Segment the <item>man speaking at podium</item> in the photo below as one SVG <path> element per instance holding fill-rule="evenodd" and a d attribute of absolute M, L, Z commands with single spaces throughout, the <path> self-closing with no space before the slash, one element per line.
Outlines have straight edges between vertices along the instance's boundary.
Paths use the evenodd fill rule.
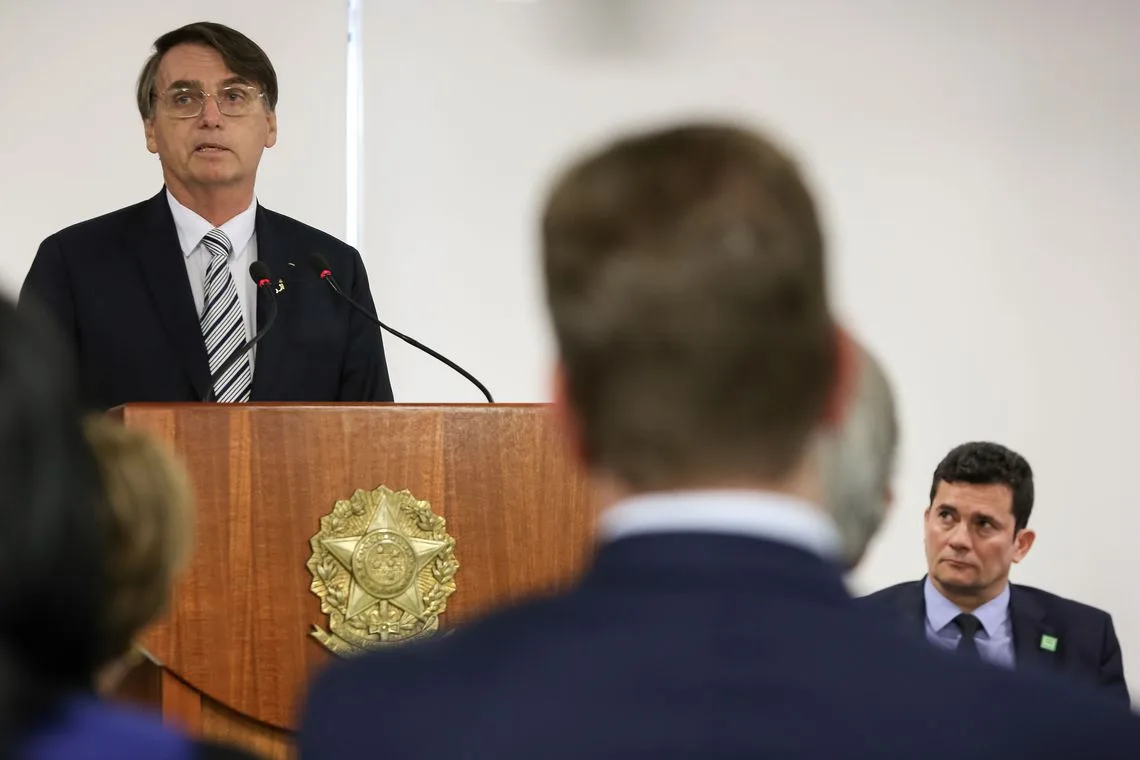
<path fill-rule="evenodd" d="M 38 300 L 56 317 L 75 349 L 87 404 L 101 409 L 132 401 L 392 401 L 392 393 L 381 339 L 375 326 L 329 288 L 309 262 L 314 254 L 322 255 L 345 293 L 369 311 L 375 311 L 360 253 L 329 235 L 258 205 L 253 191 L 262 151 L 276 144 L 277 77 L 268 56 L 240 31 L 202 21 L 161 35 L 138 80 L 137 98 L 148 150 L 160 158 L 165 188 L 149 200 L 64 229 L 42 242 L 21 291 L 21 300 Z M 256 285 L 249 268 L 260 267 Z M 256 346 L 243 350 L 258 335 Z"/>

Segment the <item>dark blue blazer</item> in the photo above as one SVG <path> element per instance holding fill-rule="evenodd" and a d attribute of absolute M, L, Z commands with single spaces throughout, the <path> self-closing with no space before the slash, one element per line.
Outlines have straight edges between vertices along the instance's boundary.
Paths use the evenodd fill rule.
<path fill-rule="evenodd" d="M 175 402 L 204 400 L 209 390 L 210 372 L 201 329 L 177 233 L 164 189 L 147 201 L 71 226 L 47 238 L 41 245 L 23 285 L 20 301 L 34 300 L 52 313 L 75 348 L 86 402 L 96 408 L 107 408 L 128 402 L 147 401 Z M 384 352 L 377 328 L 344 303 L 313 273 L 307 260 L 313 251 L 324 254 L 342 287 L 367 308 L 374 308 L 367 277 L 358 251 L 327 234 L 258 205 L 255 224 L 259 258 L 286 287 L 277 297 L 278 320 L 256 349 L 252 401 L 392 401 L 392 394 Z M 268 296 L 258 293 L 257 325 L 265 323 Z"/>
<path fill-rule="evenodd" d="M 703 533 L 629 537 L 602 546 L 584 582 L 564 595 L 504 611 L 445 637 L 334 664 L 315 679 L 300 720 L 299 743 L 301 760 L 380 756 L 410 760 L 418 758 L 575 759 L 759 758 L 848 760 L 855 758 L 923 758 L 927 760 L 1050 760 L 1140 758 L 1140 717 L 1092 692 L 952 657 L 903 634 L 857 607 L 846 591 L 839 569 L 800 549 L 759 539 Z"/>
<path fill-rule="evenodd" d="M 1123 669 L 1121 650 L 1110 615 L 1102 610 L 1028 586 L 1010 584 L 1010 615 L 1016 668 L 1052 672 L 1082 683 L 1091 684 L 1123 704 L 1129 704 L 1130 700 Z M 923 591 L 924 578 L 883 589 L 860 599 L 860 604 L 886 617 L 898 619 L 909 632 L 925 637 L 925 599 Z M 1050 636 L 1058 640 L 1054 651 L 1042 649 L 1042 636 Z"/>
<path fill-rule="evenodd" d="M 22 744 L 17 756 L 21 760 L 254 760 L 254 756 L 235 748 L 192 740 L 183 734 L 164 726 L 158 716 L 138 709 L 106 703 L 89 696 L 78 695 L 62 702 Z"/>

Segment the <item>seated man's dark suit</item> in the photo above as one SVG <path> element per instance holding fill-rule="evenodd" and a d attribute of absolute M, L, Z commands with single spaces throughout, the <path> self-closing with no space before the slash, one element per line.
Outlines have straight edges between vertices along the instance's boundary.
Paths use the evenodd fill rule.
<path fill-rule="evenodd" d="M 210 375 L 203 335 L 173 217 L 164 190 L 149 200 L 70 227 L 48 237 L 41 245 L 21 290 L 21 301 L 33 300 L 50 310 L 74 345 L 87 404 L 100 409 L 135 401 L 199 401 L 210 393 Z M 276 297 L 279 311 L 275 324 L 256 348 L 251 401 L 392 401 L 392 393 L 383 348 L 377 328 L 334 294 L 310 268 L 309 257 L 315 251 L 326 257 L 342 288 L 367 309 L 374 307 L 361 257 L 355 249 L 320 231 L 258 205 L 255 224 L 258 258 L 285 287 Z M 263 324 L 267 314 L 267 295 L 258 293 L 257 327 Z"/>
<path fill-rule="evenodd" d="M 1140 757 L 1140 719 L 1100 695 L 977 663 L 961 662 L 899 632 L 857 606 L 847 593 L 838 566 L 808 551 L 772 540 L 727 534 L 680 532 L 630 536 L 603 543 L 584 581 L 565 595 L 522 605 L 435 640 L 338 662 L 318 676 L 308 697 L 298 735 L 301 760 L 383 756 L 407 760 L 441 758 L 641 760 L 745 758 L 811 759 L 920 758 L 927 760 L 1069 760 L 1086 757 L 1108 760 Z"/>
<path fill-rule="evenodd" d="M 1110 615 L 1102 610 L 1028 586 L 1010 584 L 1009 611 L 1013 637 L 1015 668 L 1019 670 L 1038 670 L 1056 673 L 1099 688 L 1102 692 L 1124 704 L 1131 703 L 1123 671 L 1121 650 Z M 893 617 L 917 637 L 925 637 L 926 605 L 923 590 L 924 579 L 888 587 L 860 599 L 859 603 L 887 617 Z M 1043 636 L 1047 642 L 1052 649 L 1042 646 Z"/>

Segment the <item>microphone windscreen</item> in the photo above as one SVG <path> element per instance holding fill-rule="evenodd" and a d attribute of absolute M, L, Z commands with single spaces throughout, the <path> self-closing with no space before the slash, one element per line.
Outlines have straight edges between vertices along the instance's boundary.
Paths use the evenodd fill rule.
<path fill-rule="evenodd" d="M 313 270 L 318 276 L 323 278 L 326 272 L 331 272 L 331 268 L 327 259 L 321 253 L 314 251 L 309 255 L 308 259 L 309 263 Z"/>
<path fill-rule="evenodd" d="M 249 274 L 253 281 L 259 285 L 263 282 L 272 280 L 269 268 L 264 262 L 255 260 L 249 265 Z"/>

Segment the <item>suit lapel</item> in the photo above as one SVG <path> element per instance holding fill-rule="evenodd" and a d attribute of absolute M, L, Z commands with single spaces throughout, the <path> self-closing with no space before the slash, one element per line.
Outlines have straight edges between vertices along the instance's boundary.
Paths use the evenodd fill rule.
<path fill-rule="evenodd" d="M 278 314 L 276 324 L 257 345 L 251 401 L 275 400 L 273 392 L 275 381 L 278 377 L 287 346 L 285 340 L 287 330 L 285 325 L 288 321 L 288 292 L 277 295 Z M 285 276 L 290 259 L 282 237 L 263 207 L 259 203 L 256 210 L 255 230 L 257 241 L 257 256 L 270 270 L 274 283 Z M 257 330 L 263 327 L 269 315 L 269 296 L 259 290 L 257 296 Z"/>
<path fill-rule="evenodd" d="M 1048 668 L 1056 667 L 1062 654 L 1061 648 L 1063 644 L 1057 637 L 1055 628 L 1049 624 L 1044 611 L 1031 596 L 1019 591 L 1018 587 L 1011 583 L 1010 612 L 1016 664 L 1017 669 Z"/>
<path fill-rule="evenodd" d="M 137 259 L 141 267 L 157 313 L 198 397 L 204 399 L 209 388 L 210 372 L 201 327 L 187 273 L 186 265 L 164 188 L 144 206 L 142 224 L 131 228 L 128 234 L 127 247 Z"/>

